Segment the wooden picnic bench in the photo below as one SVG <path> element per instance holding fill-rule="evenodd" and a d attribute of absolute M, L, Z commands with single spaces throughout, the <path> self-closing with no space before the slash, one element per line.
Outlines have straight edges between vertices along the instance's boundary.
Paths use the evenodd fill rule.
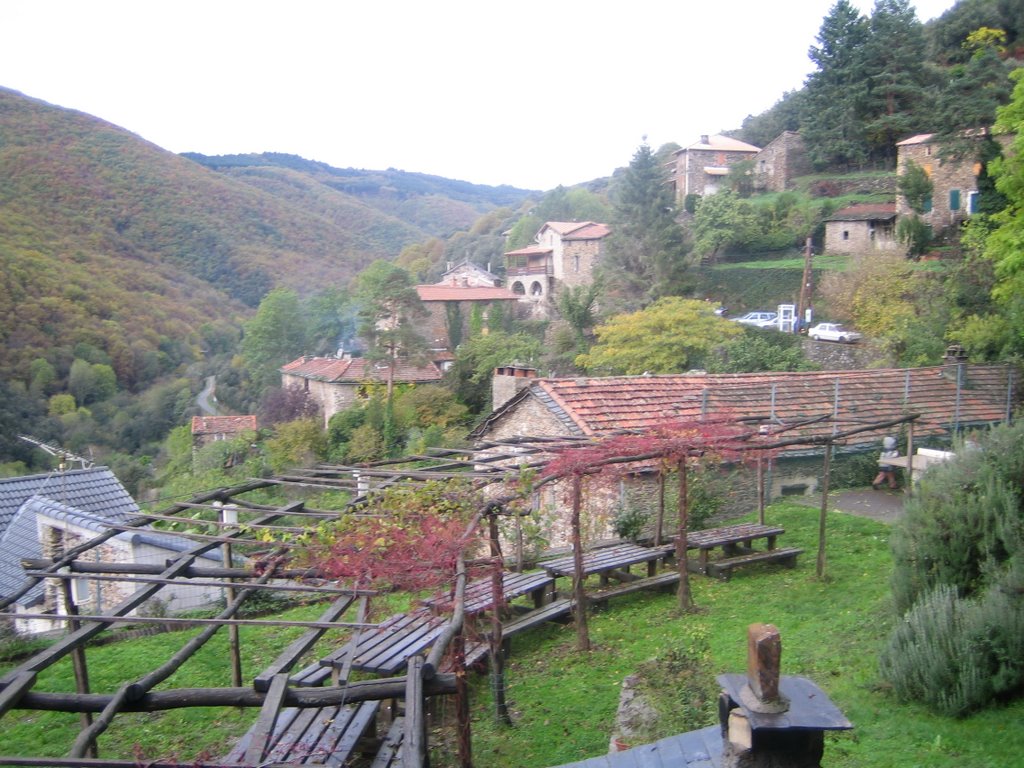
<path fill-rule="evenodd" d="M 244 735 L 224 759 L 224 763 L 281 763 L 342 766 L 350 763 L 355 754 L 376 746 L 371 740 L 375 738 L 376 720 L 381 702 L 367 701 L 360 704 L 301 709 L 289 708 L 281 710 L 274 721 L 271 730 L 261 731 L 257 724 Z"/>
<path fill-rule="evenodd" d="M 551 598 L 551 592 L 554 582 L 554 577 L 545 571 L 517 572 L 505 571 L 502 578 L 502 592 L 505 601 L 510 601 L 523 595 L 530 595 L 535 607 L 539 607 Z M 493 604 L 492 581 L 490 576 L 470 581 L 466 586 L 464 598 L 464 610 L 469 614 L 475 614 L 491 609 Z M 451 606 L 452 596 L 451 593 L 428 599 L 422 602 L 436 611 L 444 610 Z"/>
<path fill-rule="evenodd" d="M 745 523 L 690 532 L 686 535 L 688 549 L 698 549 L 698 557 L 696 562 L 688 561 L 688 569 L 707 575 L 712 551 L 718 548 L 722 549 L 726 559 L 715 561 L 720 565 L 729 559 L 753 554 L 758 551 L 751 546 L 755 542 L 764 538 L 766 545 L 766 550 L 770 552 L 775 550 L 777 537 L 785 532 L 783 527 L 754 523 Z M 760 561 L 771 558 L 762 551 Z M 740 565 L 740 561 L 736 559 L 735 564 Z"/>
<path fill-rule="evenodd" d="M 442 633 L 448 619 L 435 615 L 424 608 L 410 613 L 396 614 L 374 627 L 361 629 L 351 642 L 324 657 L 318 662 L 321 666 L 334 669 L 353 669 L 388 675 L 395 674 L 405 667 L 411 657 L 427 650 Z"/>
<path fill-rule="evenodd" d="M 615 575 L 628 580 L 630 566 L 642 563 L 647 563 L 647 576 L 654 576 L 657 570 L 657 561 L 664 559 L 668 553 L 665 547 L 651 548 L 629 543 L 622 543 L 617 545 L 594 550 L 589 550 L 583 553 L 583 575 L 598 574 L 602 586 L 609 584 L 609 576 Z M 576 569 L 574 556 L 570 555 L 540 563 L 541 567 L 554 576 L 564 576 L 573 577 Z"/>

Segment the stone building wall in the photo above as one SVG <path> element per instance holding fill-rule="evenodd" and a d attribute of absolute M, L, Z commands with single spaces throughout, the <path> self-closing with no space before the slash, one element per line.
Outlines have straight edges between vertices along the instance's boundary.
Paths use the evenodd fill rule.
<path fill-rule="evenodd" d="M 310 396 L 320 407 L 323 418 L 324 427 L 327 427 L 330 419 L 333 415 L 351 406 L 356 400 L 357 388 L 355 384 L 349 383 L 333 383 L 286 374 L 282 374 L 282 388 L 297 387 L 308 391 Z"/>
<path fill-rule="evenodd" d="M 561 284 L 568 286 L 588 285 L 593 282 L 595 268 L 598 263 L 602 250 L 603 240 L 566 240 L 563 245 L 561 256 Z"/>
<path fill-rule="evenodd" d="M 880 252 L 896 252 L 902 250 L 902 246 L 896 241 L 892 223 L 858 220 L 854 221 L 825 221 L 825 252 L 831 254 L 850 254 Z"/>
<path fill-rule="evenodd" d="M 933 186 L 931 211 L 921 215 L 922 220 L 931 226 L 936 234 L 959 224 L 969 215 L 972 195 L 977 195 L 977 178 L 981 171 L 981 164 L 972 158 L 961 160 L 950 159 L 942 160 L 939 155 L 939 146 L 935 143 L 926 141 L 921 143 L 899 146 L 897 173 L 903 174 L 910 160 L 922 167 L 931 179 Z M 897 211 L 899 216 L 908 216 L 913 213 L 903 196 L 897 195 Z M 955 210 L 951 203 L 957 204 Z"/>
<path fill-rule="evenodd" d="M 755 188 L 762 191 L 782 192 L 789 188 L 791 179 L 811 173 L 811 167 L 803 139 L 797 132 L 786 131 L 771 142 L 755 156 L 754 181 Z"/>

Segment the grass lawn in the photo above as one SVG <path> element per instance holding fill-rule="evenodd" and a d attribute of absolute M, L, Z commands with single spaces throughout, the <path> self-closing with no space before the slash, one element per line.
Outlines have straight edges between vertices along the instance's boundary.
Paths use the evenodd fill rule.
<path fill-rule="evenodd" d="M 887 525 L 839 513 L 829 515 L 827 579 L 816 579 L 817 509 L 783 502 L 768 509 L 768 521 L 786 526 L 782 545 L 804 547 L 797 569 L 755 567 L 737 571 L 729 583 L 696 576 L 691 582 L 700 613 L 678 616 L 673 595 L 639 595 L 621 598 L 591 618 L 592 652 L 577 653 L 573 626 L 551 626 L 514 639 L 507 677 L 507 697 L 513 712 L 513 727 L 495 724 L 487 676 L 473 677 L 473 751 L 477 768 L 543 768 L 606 753 L 623 679 L 648 659 L 682 648 L 705 643 L 709 651 L 708 676 L 745 670 L 746 626 L 753 622 L 774 622 L 783 634 L 783 673 L 807 676 L 822 687 L 855 725 L 853 732 L 827 736 L 825 765 L 847 767 L 1001 768 L 1019 764 L 1024 750 L 1024 699 L 959 721 L 933 715 L 923 707 L 896 701 L 877 677 L 877 654 L 892 625 L 888 584 L 890 565 Z M 257 713 L 223 708 L 119 716 L 100 740 L 100 757 L 219 757 L 253 722 Z M 142 675 L 177 650 L 189 633 L 176 632 L 88 649 L 92 691 L 114 692 L 121 682 Z M 65 755 L 78 730 L 78 716 L 13 710 L 0 722 L 0 755 Z M 218 637 L 161 688 L 230 684 L 225 638 Z M 245 677 L 249 680 L 275 657 L 278 649 L 301 629 L 242 628 Z M 66 659 L 40 675 L 36 690 L 73 690 L 70 662 Z M 322 608 L 308 607 L 289 611 L 283 618 L 315 618 Z M 452 765 L 449 755 L 437 753 L 434 766 Z M 697 728 L 714 721 L 696 721 L 683 726 Z"/>
<path fill-rule="evenodd" d="M 767 566 L 737 570 L 729 583 L 696 576 L 692 581 L 694 597 L 702 612 L 679 617 L 673 595 L 640 595 L 615 601 L 608 611 L 594 614 L 590 627 L 594 650 L 584 655 L 576 651 L 573 626 L 553 627 L 514 641 L 507 676 L 507 697 L 513 711 L 514 727 L 499 726 L 490 715 L 491 697 L 486 677 L 475 681 L 473 737 L 474 763 L 479 768 L 552 766 L 606 753 L 623 679 L 645 661 L 703 637 L 710 646 L 711 663 L 707 675 L 745 671 L 746 625 L 768 621 L 779 627 L 783 643 L 783 673 L 809 677 L 825 690 L 856 727 L 849 733 L 827 735 L 824 765 L 867 767 L 915 766 L 973 768 L 1019 765 L 1024 749 L 1024 701 L 992 709 L 961 721 L 933 715 L 925 707 L 897 702 L 877 675 L 877 655 L 893 623 L 888 584 L 890 565 L 887 525 L 839 513 L 829 514 L 826 580 L 816 578 L 817 509 L 785 503 L 770 507 L 767 520 L 785 525 L 784 545 L 805 548 L 796 570 Z M 715 723 L 711 719 L 690 724 L 691 729 Z"/>

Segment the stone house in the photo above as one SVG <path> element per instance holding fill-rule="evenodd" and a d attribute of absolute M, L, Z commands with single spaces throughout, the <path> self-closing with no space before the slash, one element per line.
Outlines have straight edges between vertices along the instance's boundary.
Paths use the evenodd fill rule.
<path fill-rule="evenodd" d="M 896 239 L 895 229 L 896 219 L 896 206 L 892 202 L 882 204 L 856 204 L 837 211 L 825 221 L 825 252 L 831 254 L 859 254 L 875 252 L 902 253 L 907 249 Z"/>
<path fill-rule="evenodd" d="M 251 433 L 257 431 L 257 421 L 255 415 L 246 415 L 242 416 L 193 416 L 191 424 L 191 431 L 194 451 L 214 442 L 232 440 L 246 433 Z"/>
<path fill-rule="evenodd" d="M 595 266 L 600 262 L 604 241 L 612 232 L 606 224 L 588 221 L 584 222 L 546 222 L 539 230 L 532 245 L 505 253 L 506 286 L 523 301 L 532 303 L 538 315 L 549 316 L 548 306 L 559 286 L 577 286 L 593 282 Z"/>
<path fill-rule="evenodd" d="M 761 150 L 757 147 L 735 139 L 719 135 L 702 135 L 700 141 L 675 151 L 669 166 L 676 201 L 679 206 L 683 205 L 688 195 L 711 195 L 723 189 L 725 178 L 733 166 L 742 161 L 753 160 Z"/>
<path fill-rule="evenodd" d="M 502 287 L 468 285 L 468 277 L 466 283 L 458 283 L 453 280 L 433 285 L 418 285 L 415 289 L 428 315 L 419 324 L 420 334 L 427 338 L 431 349 L 453 351 L 469 333 L 470 322 L 474 312 L 479 312 L 485 333 L 488 328 L 492 310 L 497 305 L 502 304 L 511 311 L 519 301 L 519 296 Z"/>
<path fill-rule="evenodd" d="M 476 287 L 501 287 L 500 277 L 481 266 L 468 261 L 463 261 L 457 264 L 449 263 L 447 268 L 438 281 L 437 285 L 458 285 Z"/>
<path fill-rule="evenodd" d="M 1006 366 L 970 365 L 955 359 L 946 365 L 923 368 L 740 374 L 700 374 L 548 379 L 515 369 L 499 369 L 494 381 L 496 408 L 469 435 L 480 446 L 490 442 L 540 437 L 603 437 L 622 430 L 644 430 L 672 421 L 693 421 L 715 417 L 762 419 L 768 432 L 787 427 L 787 437 L 825 437 L 850 426 L 880 422 L 910 412 L 922 414 L 915 424 L 915 444 L 942 443 L 960 430 L 989 426 L 1009 419 L 1019 398 L 1016 369 Z M 822 449 L 798 446 L 770 459 L 765 483 L 767 499 L 792 494 L 812 494 L 818 491 L 822 468 Z M 636 470 L 585 501 L 592 538 L 608 538 L 616 510 L 632 504 L 650 505 L 654 491 L 652 473 Z M 568 506 L 564 486 L 553 482 L 535 501 L 538 527 L 552 545 L 565 544 Z M 757 509 L 756 473 L 740 464 L 730 476 L 729 512 L 742 513 Z M 865 432 L 846 438 L 838 453 L 874 452 L 885 435 Z M 826 419 L 794 429 L 794 424 L 822 417 Z"/>
<path fill-rule="evenodd" d="M 932 229 L 936 235 L 949 228 L 957 226 L 978 209 L 979 200 L 978 179 L 982 171 L 982 163 L 973 155 L 962 158 L 945 158 L 941 156 L 942 147 L 935 134 L 919 134 L 897 143 L 897 175 L 904 175 L 909 163 L 913 162 L 922 167 L 932 181 L 933 192 L 930 200 L 926 201 L 925 210 L 921 217 Z M 900 217 L 909 216 L 914 213 L 904 197 L 897 195 L 897 212 Z M 1006 147 L 1011 137 L 1000 136 L 995 138 Z M 988 136 L 987 131 L 977 131 L 979 141 Z"/>
<path fill-rule="evenodd" d="M 774 139 L 754 156 L 754 190 L 765 192 L 781 192 L 787 190 L 792 179 L 809 174 L 812 170 L 803 139 L 799 132 L 785 131 Z"/>
<path fill-rule="evenodd" d="M 21 566 L 22 559 L 53 558 L 109 529 L 113 525 L 121 525 L 141 515 L 139 507 L 110 470 L 106 466 L 55 473 L 0 479 L 0 596 L 14 595 L 26 584 L 26 575 Z M 138 564 L 147 563 L 163 564 L 169 557 L 195 545 L 183 538 L 144 529 L 134 529 L 114 536 L 90 552 L 90 558 L 103 562 Z M 99 580 L 82 577 L 71 581 L 72 598 L 82 613 L 101 612 L 120 602 L 136 590 L 137 585 L 128 582 Z M 69 610 L 62 593 L 52 579 L 32 586 L 13 603 L 14 614 L 52 614 L 56 617 L 66 616 Z M 191 586 L 184 582 L 164 588 L 160 609 L 172 612 L 208 606 L 221 597 L 220 589 Z M 16 631 L 30 633 L 62 628 L 63 619 L 15 619 Z M 220 564 L 220 553 L 212 552 L 204 556 L 205 565 Z"/>
<path fill-rule="evenodd" d="M 388 377 L 388 366 L 384 364 L 375 364 L 364 358 L 303 356 L 289 363 L 280 369 L 282 380 L 282 388 L 297 387 L 305 390 L 320 407 L 325 429 L 333 415 L 349 407 L 366 394 L 368 388 L 385 385 Z M 441 369 L 432 361 L 420 364 L 399 360 L 395 367 L 393 380 L 396 385 L 407 385 L 440 383 L 444 377 Z"/>

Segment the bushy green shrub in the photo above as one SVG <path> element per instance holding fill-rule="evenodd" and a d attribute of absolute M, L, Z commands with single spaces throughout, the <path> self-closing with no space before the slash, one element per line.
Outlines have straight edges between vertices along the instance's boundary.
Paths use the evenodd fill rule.
<path fill-rule="evenodd" d="M 974 598 L 961 598 L 954 587 L 941 585 L 925 595 L 900 621 L 880 659 L 881 673 L 902 699 L 922 702 L 949 716 L 962 716 L 988 705 L 994 698 L 1019 692 L 1024 684 L 1024 602 L 1015 590 L 1020 589 L 1022 581 L 1009 579 Z"/>
<path fill-rule="evenodd" d="M 905 506 L 905 515 L 891 537 L 894 558 L 893 591 L 895 606 L 903 616 L 880 660 L 881 672 L 901 698 L 922 701 L 949 715 L 961 716 L 988 704 L 995 698 L 1024 692 L 1024 516 L 1020 490 L 1024 466 L 1024 425 L 995 427 L 980 445 L 957 443 L 957 459 L 929 470 L 922 478 L 917 493 Z"/>

